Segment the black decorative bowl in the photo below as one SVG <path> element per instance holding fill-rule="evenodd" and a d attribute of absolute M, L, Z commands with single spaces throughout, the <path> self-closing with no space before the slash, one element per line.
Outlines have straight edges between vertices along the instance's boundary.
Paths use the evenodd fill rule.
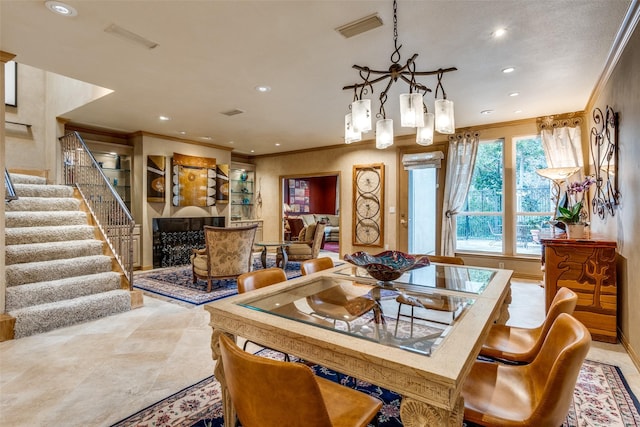
<path fill-rule="evenodd" d="M 401 276 L 406 272 L 414 269 L 424 267 L 430 264 L 429 260 L 427 256 L 414 256 L 398 251 L 385 251 L 376 255 L 371 255 L 362 251 L 351 254 L 344 254 L 344 260 L 352 264 L 365 269 L 370 276 L 380 281 L 386 282 L 395 280 Z"/>

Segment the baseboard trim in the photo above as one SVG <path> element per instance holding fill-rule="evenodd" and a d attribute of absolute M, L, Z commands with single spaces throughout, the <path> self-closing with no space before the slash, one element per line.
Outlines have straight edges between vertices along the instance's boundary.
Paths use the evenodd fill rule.
<path fill-rule="evenodd" d="M 618 334 L 620 342 L 625 349 L 630 358 L 638 371 L 640 371 L 640 358 L 631 346 L 629 342 L 624 335 L 620 329 L 618 329 Z"/>

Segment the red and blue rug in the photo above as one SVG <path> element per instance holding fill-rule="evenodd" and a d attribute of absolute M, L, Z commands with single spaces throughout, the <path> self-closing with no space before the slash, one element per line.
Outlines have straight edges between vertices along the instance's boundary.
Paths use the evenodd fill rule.
<path fill-rule="evenodd" d="M 237 283 L 235 279 L 213 281 L 211 292 L 207 292 L 207 282 L 200 279 L 193 283 L 192 269 L 190 265 L 183 266 L 169 267 L 145 271 L 135 272 L 133 287 L 155 296 L 159 296 L 171 301 L 183 302 L 194 307 L 237 294 Z M 285 271 L 289 279 L 300 276 L 300 262 L 289 262 Z M 263 269 L 259 256 L 254 258 L 254 270 Z M 275 266 L 275 256 L 267 258 L 267 268 Z"/>
<path fill-rule="evenodd" d="M 630 390 L 620 370 L 615 366 L 587 360 L 583 365 L 575 388 L 573 401 L 563 427 L 631 427 L 640 425 L 640 406 L 637 399 Z M 223 427 L 223 415 L 220 384 L 215 377 L 211 376 L 166 398 L 113 425 L 112 427 L 174 426 L 193 427 Z M 401 398 L 398 394 L 355 378 L 340 374 L 317 365 L 310 365 L 318 375 L 380 398 L 384 404 L 378 415 L 379 427 L 402 427 L 399 415 Z M 264 350 L 260 354 L 267 357 L 282 358 L 280 353 Z M 466 427 L 474 427 L 468 423 Z"/>

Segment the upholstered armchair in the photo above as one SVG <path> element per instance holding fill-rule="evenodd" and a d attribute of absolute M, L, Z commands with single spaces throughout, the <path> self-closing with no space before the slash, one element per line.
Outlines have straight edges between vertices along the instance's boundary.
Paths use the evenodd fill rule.
<path fill-rule="evenodd" d="M 235 278 L 241 274 L 251 271 L 253 245 L 257 228 L 257 223 L 250 226 L 230 228 L 204 226 L 205 249 L 194 249 L 191 258 L 193 277 L 193 283 L 196 283 L 198 278 L 207 281 L 207 292 L 211 292 L 212 280 Z"/>
<path fill-rule="evenodd" d="M 300 233 L 298 242 L 290 244 L 283 249 L 287 251 L 288 261 L 300 261 L 317 258 L 323 243 L 325 224 L 319 222 L 305 227 Z M 282 255 L 279 251 L 276 256 L 276 266 L 280 266 L 282 261 Z"/>

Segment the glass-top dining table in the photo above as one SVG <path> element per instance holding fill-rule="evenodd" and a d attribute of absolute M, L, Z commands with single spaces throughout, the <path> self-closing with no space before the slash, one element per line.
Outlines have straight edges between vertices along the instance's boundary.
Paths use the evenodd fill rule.
<path fill-rule="evenodd" d="M 247 293 L 210 303 L 205 306 L 211 317 L 213 357 L 216 361 L 215 374 L 222 384 L 226 427 L 234 425 L 235 411 L 227 396 L 219 351 L 218 338 L 223 333 L 240 337 L 397 392 L 402 396 L 400 415 L 404 426 L 461 426 L 464 408 L 460 392 L 462 384 L 480 350 L 492 323 L 507 321 L 507 311 L 504 303 L 510 292 L 509 285 L 512 271 L 477 267 L 433 263 L 429 266 L 411 271 L 392 282 L 377 282 L 364 269 L 346 264 Z"/>

